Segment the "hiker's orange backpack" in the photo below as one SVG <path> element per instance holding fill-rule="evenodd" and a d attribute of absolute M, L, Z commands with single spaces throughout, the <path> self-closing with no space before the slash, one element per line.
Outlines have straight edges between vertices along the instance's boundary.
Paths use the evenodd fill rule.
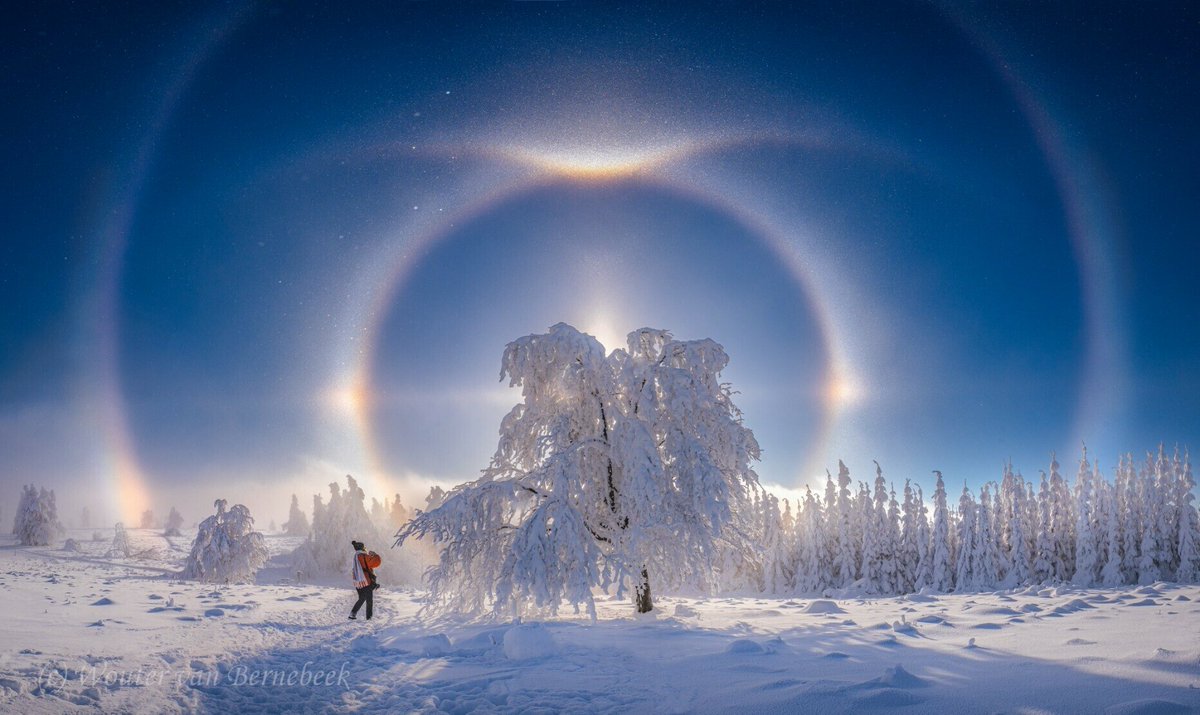
<path fill-rule="evenodd" d="M 380 555 L 373 551 L 370 551 L 365 557 L 366 564 L 369 568 L 374 569 L 379 568 L 381 564 L 381 559 Z"/>

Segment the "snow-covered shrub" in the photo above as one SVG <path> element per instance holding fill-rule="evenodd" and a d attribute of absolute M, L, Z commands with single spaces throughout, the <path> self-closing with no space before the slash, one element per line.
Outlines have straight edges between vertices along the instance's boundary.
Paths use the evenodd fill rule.
<path fill-rule="evenodd" d="M 181 529 L 184 520 L 175 507 L 172 507 L 166 522 L 164 536 L 181 536 Z"/>
<path fill-rule="evenodd" d="M 114 536 L 111 547 L 106 554 L 106 558 L 129 557 L 131 553 L 131 547 L 126 530 L 122 522 L 117 522 L 114 527 Z"/>
<path fill-rule="evenodd" d="M 38 489 L 32 485 L 23 487 L 14 522 L 13 532 L 18 538 L 20 545 L 47 545 L 62 534 L 63 528 L 58 519 L 54 490 Z"/>
<path fill-rule="evenodd" d="M 64 544 L 63 550 L 69 552 L 79 552 L 81 549 L 79 543 L 73 538 L 67 538 Z"/>
<path fill-rule="evenodd" d="M 226 510 L 227 501 L 219 498 L 214 504 L 217 512 L 200 523 L 198 532 L 182 574 L 184 578 L 216 583 L 232 583 L 252 581 L 258 571 L 267 562 L 269 554 L 262 534 L 253 530 L 253 519 L 246 506 L 239 504 Z"/>
<path fill-rule="evenodd" d="M 105 538 L 102 532 L 98 531 L 94 531 L 92 537 L 92 542 L 102 542 Z"/>

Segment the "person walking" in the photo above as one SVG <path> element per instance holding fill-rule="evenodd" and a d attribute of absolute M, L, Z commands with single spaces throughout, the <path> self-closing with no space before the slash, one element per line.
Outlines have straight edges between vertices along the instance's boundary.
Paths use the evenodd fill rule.
<path fill-rule="evenodd" d="M 352 546 L 355 550 L 353 562 L 352 579 L 359 598 L 354 605 L 349 616 L 351 620 L 357 619 L 357 613 L 365 602 L 366 608 L 365 620 L 371 620 L 373 613 L 373 594 L 378 585 L 373 569 L 369 561 L 369 556 L 363 543 L 359 541 L 351 541 Z"/>

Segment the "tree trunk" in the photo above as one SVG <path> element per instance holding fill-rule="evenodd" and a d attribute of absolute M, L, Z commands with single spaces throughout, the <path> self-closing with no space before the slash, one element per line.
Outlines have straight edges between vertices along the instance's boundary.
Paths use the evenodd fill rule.
<path fill-rule="evenodd" d="M 653 610 L 653 605 L 649 580 L 647 569 L 644 566 L 641 572 L 641 581 L 635 589 L 635 602 L 637 613 L 647 613 Z"/>

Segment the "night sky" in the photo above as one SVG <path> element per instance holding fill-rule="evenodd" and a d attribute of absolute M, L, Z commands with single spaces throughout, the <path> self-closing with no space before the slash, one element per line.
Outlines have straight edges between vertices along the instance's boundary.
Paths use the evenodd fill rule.
<path fill-rule="evenodd" d="M 997 479 L 1006 458 L 1032 479 L 1056 449 L 1070 474 L 1082 440 L 1107 470 L 1122 452 L 1200 444 L 1200 221 L 1199 217 L 1200 11 L 1194 3 L 1006 3 L 960 4 L 852 3 L 845 7 L 678 3 L 656 7 L 545 3 L 478 5 L 34 3 L 0 27 L 3 239 L 0 252 L 0 517 L 10 519 L 21 482 L 57 488 L 67 522 L 85 505 L 109 520 L 179 505 L 191 522 L 218 496 L 247 503 L 264 524 L 346 472 L 357 476 L 372 497 L 475 479 L 495 448 L 499 421 L 520 395 L 497 380 L 504 343 L 564 320 L 619 348 L 626 332 L 646 325 L 723 343 L 732 359 L 725 374 L 765 452 L 758 474 L 787 495 L 845 459 L 856 477 L 867 479 L 877 458 L 890 478 L 929 485 L 935 468 L 953 485 Z"/>

